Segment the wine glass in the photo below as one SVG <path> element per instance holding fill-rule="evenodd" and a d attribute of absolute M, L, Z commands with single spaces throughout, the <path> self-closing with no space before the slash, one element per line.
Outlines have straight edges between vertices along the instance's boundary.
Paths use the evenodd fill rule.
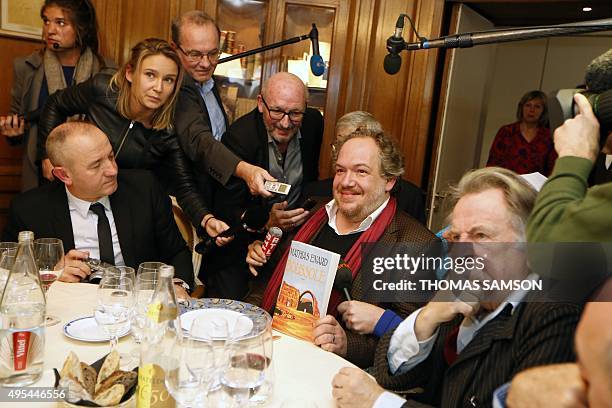
<path fill-rule="evenodd" d="M 252 405 L 261 405 L 266 403 L 272 396 L 274 388 L 274 378 L 275 380 L 273 361 L 273 337 L 271 323 L 271 319 L 265 329 L 258 335 L 259 339 L 255 338 L 242 341 L 252 341 L 258 347 L 260 340 L 261 342 L 261 356 L 254 357 L 257 362 L 258 360 L 257 368 L 263 370 L 263 381 L 260 387 L 252 392 L 249 400 Z"/>
<path fill-rule="evenodd" d="M 213 378 L 210 385 L 210 390 L 216 390 L 220 388 L 219 376 L 225 365 L 228 357 L 227 351 L 227 344 L 231 343 L 232 339 L 230 333 L 228 321 L 224 318 L 219 316 L 213 316 L 203 315 L 196 318 L 192 323 L 188 336 L 197 341 L 204 342 L 210 345 L 214 354 L 215 364 L 213 371 Z"/>
<path fill-rule="evenodd" d="M 199 341 L 189 336 L 177 337 L 170 351 L 170 356 L 166 362 L 166 370 L 165 383 L 168 390 L 176 402 L 184 406 L 189 407 L 200 406 L 206 399 L 213 376 L 215 364 L 214 353 L 210 344 L 206 342 Z"/>
<path fill-rule="evenodd" d="M 221 372 L 220 379 L 220 383 L 224 392 L 232 398 L 234 405 L 239 407 L 248 405 L 252 396 L 256 395 L 260 388 L 265 382 L 266 367 L 268 366 L 265 355 L 263 343 L 261 335 L 255 337 L 231 342 L 228 346 L 228 358 Z"/>
<path fill-rule="evenodd" d="M 137 275 L 137 276 L 143 273 L 147 272 L 154 273 L 156 276 L 161 266 L 164 266 L 165 264 L 161 262 L 143 262 L 138 266 Z"/>
<path fill-rule="evenodd" d="M 134 288 L 136 284 L 136 275 L 133 267 L 126 266 L 112 266 L 105 268 L 104 275 L 105 276 L 108 274 L 113 274 L 121 278 L 128 278 L 132 283 L 132 288 Z"/>
<path fill-rule="evenodd" d="M 100 282 L 97 293 L 97 303 L 94 312 L 95 319 L 98 325 L 102 327 L 109 336 L 111 351 L 117 348 L 118 344 L 118 333 L 126 330 L 130 324 L 130 316 L 134 303 L 134 298 L 132 281 L 128 278 L 119 276 L 114 274 L 106 274 Z M 120 366 L 126 366 L 131 362 L 131 357 L 120 353 Z"/>
<path fill-rule="evenodd" d="M 138 358 L 139 346 L 144 336 L 148 321 L 147 312 L 148 306 L 151 302 L 155 288 L 157 284 L 157 273 L 148 271 L 146 272 L 139 272 L 136 278 L 136 284 L 134 292 L 135 300 L 135 304 L 130 317 L 131 329 L 132 336 L 136 345 L 131 353 L 132 357 Z"/>
<path fill-rule="evenodd" d="M 41 283 L 43 290 L 46 296 L 48 290 L 52 283 L 56 281 L 63 272 L 65 263 L 64 250 L 62 240 L 55 238 L 42 238 L 34 240 L 34 255 L 39 271 Z M 60 322 L 57 317 L 47 314 L 45 318 L 45 326 L 51 326 Z"/>

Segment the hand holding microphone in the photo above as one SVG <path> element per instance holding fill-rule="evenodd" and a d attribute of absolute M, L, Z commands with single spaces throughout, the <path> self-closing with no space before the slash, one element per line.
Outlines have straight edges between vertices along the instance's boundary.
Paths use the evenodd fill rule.
<path fill-rule="evenodd" d="M 255 241 L 249 245 L 246 260 L 247 264 L 249 264 L 249 271 L 255 276 L 259 275 L 256 268 L 264 265 L 272 254 L 280 241 L 282 234 L 282 230 L 277 227 L 271 227 L 268 232 L 263 242 L 258 240 Z"/>

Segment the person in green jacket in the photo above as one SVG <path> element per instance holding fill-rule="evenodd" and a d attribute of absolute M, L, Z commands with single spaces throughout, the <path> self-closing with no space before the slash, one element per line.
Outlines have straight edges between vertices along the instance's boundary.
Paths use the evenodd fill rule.
<path fill-rule="evenodd" d="M 600 125 L 586 97 L 576 93 L 574 100 L 579 110 L 578 114 L 573 118 L 565 121 L 563 125 L 555 130 L 554 137 L 555 148 L 559 157 L 550 178 L 545 184 L 539 194 L 528 224 L 527 233 L 529 242 L 612 242 L 612 182 L 588 188 L 587 180 L 599 152 Z"/>

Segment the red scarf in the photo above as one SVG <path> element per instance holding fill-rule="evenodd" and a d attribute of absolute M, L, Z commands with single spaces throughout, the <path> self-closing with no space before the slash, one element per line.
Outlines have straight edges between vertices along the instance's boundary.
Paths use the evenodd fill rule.
<path fill-rule="evenodd" d="M 383 234 L 391 222 L 396 212 L 397 203 L 394 197 L 391 197 L 386 207 L 369 228 L 365 231 L 360 236 L 350 249 L 344 260 L 352 272 L 353 280 L 360 269 L 362 259 L 361 244 L 377 242 Z M 262 302 L 262 307 L 266 310 L 271 311 L 275 304 L 278 296 L 278 292 L 281 285 L 290 248 L 287 248 L 280 261 L 277 265 L 265 291 Z M 309 243 L 315 234 L 328 219 L 325 207 L 322 207 L 304 224 L 294 237 L 294 241 Z M 336 309 L 342 298 L 342 294 L 338 291 L 334 289 L 331 294 L 327 311 L 328 314 L 336 315 Z"/>

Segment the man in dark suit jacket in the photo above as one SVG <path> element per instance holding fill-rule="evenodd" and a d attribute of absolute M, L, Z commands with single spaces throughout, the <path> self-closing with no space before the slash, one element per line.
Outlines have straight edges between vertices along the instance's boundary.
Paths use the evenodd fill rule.
<path fill-rule="evenodd" d="M 302 186 L 318 178 L 319 155 L 324 125 L 322 115 L 315 109 L 306 109 L 307 89 L 301 80 L 293 74 L 282 72 L 272 76 L 266 81 L 258 98 L 258 107 L 232 124 L 221 141 L 246 162 L 264 168 L 276 179 L 292 186 L 288 196 L 279 195 L 267 200 L 253 202 L 246 184 L 238 178 L 232 178 L 224 188 L 217 188 L 213 202 L 214 213 L 230 225 L 237 225 L 244 210 L 251 205 L 262 205 L 267 209 L 271 207 L 269 226 L 278 226 L 287 231 L 301 225 L 309 215 L 308 211 L 298 208 Z M 211 295 L 236 299 L 243 298 L 247 291 L 249 275 L 247 267 L 243 262 L 235 262 L 246 258 L 248 237 L 242 235 L 224 247 L 212 249 L 205 264 L 204 279 L 208 282 Z"/>
<path fill-rule="evenodd" d="M 59 279 L 68 282 L 76 282 L 90 275 L 90 270 L 84 261 L 88 256 L 99 257 L 106 262 L 137 268 L 140 263 L 147 261 L 159 261 L 175 266 L 175 277 L 189 286 L 193 285 L 191 257 L 174 221 L 169 198 L 164 195 L 150 173 L 136 170 L 123 170 L 119 176 L 111 145 L 103 132 L 91 124 L 79 122 L 67 122 L 54 129 L 47 140 L 47 150 L 54 167 L 53 172 L 58 181 L 29 191 L 18 196 L 12 201 L 8 222 L 3 234 L 3 240 L 14 241 L 21 230 L 32 230 L 37 238 L 48 237 L 60 238 L 67 252 L 65 270 Z M 177 285 L 177 295 L 185 297 L 184 291 Z M 105 240 L 104 231 L 108 233 Z"/>
<path fill-rule="evenodd" d="M 241 178 L 248 184 L 251 193 L 266 196 L 272 195 L 264 189 L 264 180 L 272 179 L 264 169 L 252 165 L 239 158 L 219 142 L 228 125 L 227 119 L 217 90 L 214 83 L 213 75 L 221 52 L 219 48 L 220 32 L 214 20 L 204 12 L 196 10 L 184 13 L 172 23 L 172 45 L 177 51 L 186 74 L 178 97 L 175 118 L 176 132 L 180 143 L 186 154 L 202 173 L 207 173 L 218 183 L 225 185 L 233 174 Z M 221 222 L 218 220 L 210 220 L 214 225 Z M 205 186 L 203 193 L 210 192 L 209 188 Z M 222 230 L 223 225 L 218 225 L 215 229 Z"/>
<path fill-rule="evenodd" d="M 386 334 L 379 343 L 375 357 L 374 374 L 380 386 L 364 373 L 356 369 L 344 368 L 333 379 L 333 394 L 339 407 L 370 407 L 375 405 L 389 407 L 414 407 L 437 406 L 445 407 L 491 406 L 493 391 L 520 371 L 533 366 L 574 360 L 573 335 L 580 313 L 580 307 L 570 304 L 531 302 L 526 291 L 474 291 L 466 298 L 439 299 L 414 312 L 393 331 Z M 472 283 L 485 277 L 491 280 L 529 279 L 525 249 L 508 243 L 525 242 L 525 226 L 537 194 L 513 172 L 498 168 L 487 168 L 467 173 L 459 183 L 451 200 L 456 202 L 450 218 L 451 226 L 446 238 L 455 244 L 467 243 L 475 257 L 483 250 L 492 251 L 502 243 L 507 243 L 493 258 L 491 251 L 478 278 L 470 278 Z M 386 391 L 381 386 L 399 393 L 407 393 L 408 400 Z"/>

